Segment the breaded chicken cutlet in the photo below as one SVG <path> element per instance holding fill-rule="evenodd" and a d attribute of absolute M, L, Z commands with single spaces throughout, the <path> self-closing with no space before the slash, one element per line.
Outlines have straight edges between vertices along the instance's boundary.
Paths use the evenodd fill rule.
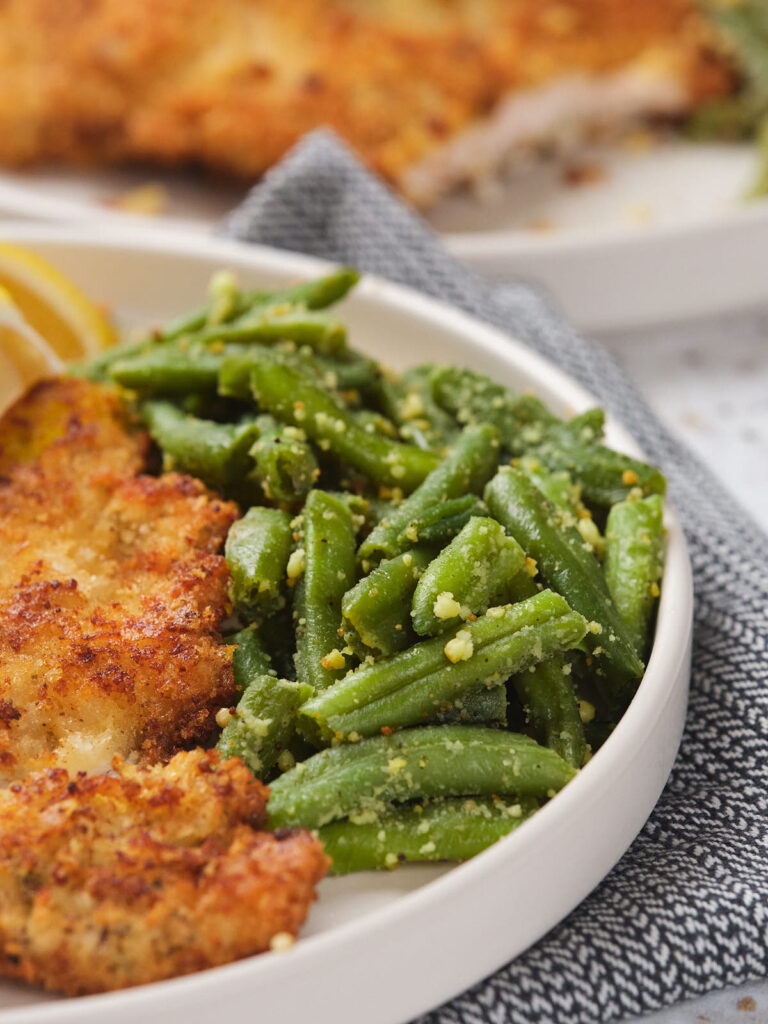
<path fill-rule="evenodd" d="M 230 647 L 220 643 L 219 626 L 228 609 L 229 573 L 220 549 L 238 510 L 192 478 L 171 474 L 155 477 L 141 474 L 147 458 L 148 438 L 130 422 L 115 393 L 89 382 L 63 378 L 38 384 L 0 419 L 0 699 L 0 785 L 49 766 L 94 772 L 107 771 L 115 754 L 159 761 L 180 749 L 210 742 L 216 735 L 215 712 L 234 700 Z"/>
<path fill-rule="evenodd" d="M 337 129 L 374 169 L 424 205 L 456 184 L 492 173 L 515 146 L 550 141 L 575 127 L 626 121 L 639 115 L 680 115 L 707 99 L 728 92 L 734 83 L 727 62 L 716 52 L 708 24 L 693 0 L 367 0 L 220 0 L 6 0 L 0 7 L 0 162 L 14 166 L 49 160 L 92 162 L 148 160 L 168 165 L 196 163 L 248 179 L 261 175 L 306 131 L 323 124 Z"/>
<path fill-rule="evenodd" d="M 329 863 L 320 843 L 306 831 L 268 833 L 264 829 L 267 790 L 236 758 L 220 763 L 216 752 L 180 752 L 166 765 L 140 768 L 118 763 L 115 776 L 71 776 L 61 768 L 40 772 L 0 792 L 0 973 L 73 996 L 151 982 L 220 965 L 267 949 L 276 935 L 296 936 Z"/>

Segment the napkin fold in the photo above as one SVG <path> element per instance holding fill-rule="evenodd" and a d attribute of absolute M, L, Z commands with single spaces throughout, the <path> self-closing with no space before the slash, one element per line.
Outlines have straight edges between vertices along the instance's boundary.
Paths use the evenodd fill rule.
<path fill-rule="evenodd" d="M 221 230 L 230 236 L 348 263 L 442 299 L 515 336 L 565 369 L 620 419 L 669 478 L 669 496 L 679 514 L 690 546 L 696 594 L 692 687 L 685 735 L 672 775 L 649 821 L 622 860 L 576 910 L 527 952 L 450 1003 L 422 1018 L 422 1024 L 593 1024 L 635 1016 L 713 990 L 768 975 L 768 538 L 704 467 L 664 429 L 612 358 L 571 329 L 544 296 L 524 283 L 496 286 L 480 280 L 446 252 L 436 235 L 360 165 L 350 151 L 328 131 L 307 136 L 228 218 Z"/>

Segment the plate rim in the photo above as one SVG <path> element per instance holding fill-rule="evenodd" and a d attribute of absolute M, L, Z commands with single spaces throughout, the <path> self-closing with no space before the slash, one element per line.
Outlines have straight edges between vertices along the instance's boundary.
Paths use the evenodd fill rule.
<path fill-rule="evenodd" d="M 468 260 L 548 255 L 576 255 L 608 247 L 634 247 L 644 242 L 655 243 L 719 232 L 741 225 L 768 222 L 768 195 L 715 210 L 706 220 L 689 219 L 671 223 L 662 222 L 640 225 L 608 224 L 597 227 L 582 226 L 549 232 L 539 232 L 510 228 L 497 230 L 439 231 L 438 235 L 455 256 Z M 20 217 L 28 217 L 33 224 L 82 226 L 86 229 L 105 219 L 111 224 L 159 233 L 182 231 L 196 231 L 204 235 L 214 230 L 217 222 L 185 216 L 145 215 L 125 211 L 85 200 L 47 196 L 21 183 L 6 180 L 0 167 L 0 221 L 16 222 Z M 255 179 L 251 184 L 243 183 L 245 192 L 260 183 Z M 6 206 L 13 208 L 13 216 L 9 216 Z"/>
<path fill-rule="evenodd" d="M 749 226 L 768 223 L 768 197 L 746 201 L 741 205 L 716 210 L 705 220 L 693 219 L 672 223 L 654 223 L 634 226 L 621 224 L 603 225 L 597 228 L 581 227 L 558 231 L 537 233 L 532 231 L 515 230 L 452 232 L 441 233 L 441 237 L 448 248 L 457 256 L 465 260 L 552 255 L 577 257 L 583 253 L 611 247 L 619 248 L 638 247 L 643 244 L 656 244 L 722 233 L 744 224 Z"/>
<path fill-rule="evenodd" d="M 659 630 L 645 676 L 630 707 L 611 737 L 579 775 L 525 826 L 474 858 L 385 906 L 327 931 L 301 940 L 287 955 L 257 956 L 195 974 L 125 990 L 63 1001 L 46 1002 L 0 1011 L 0 1024 L 87 1024 L 119 1010 L 121 1020 L 160 1000 L 166 1013 L 174 996 L 184 1002 L 214 990 L 251 989 L 268 972 L 289 985 L 299 977 L 307 959 L 321 949 L 332 956 L 404 917 L 414 920 L 437 903 L 447 902 L 511 858 L 511 852 L 539 845 L 541 835 L 554 834 L 584 801 L 589 793 L 607 785 L 612 772 L 625 773 L 629 764 L 622 746 L 645 718 L 656 724 L 668 710 L 673 695 L 665 691 L 667 680 L 683 673 L 689 652 L 692 611 L 691 568 L 683 533 L 674 511 L 669 508 L 666 520 L 669 536 L 668 564 L 659 611 Z M 195 241 L 172 232 L 139 230 L 133 233 L 111 224 L 106 228 L 4 223 L 0 235 L 20 244 L 46 243 L 126 250 L 135 256 L 146 250 L 196 260 L 226 259 L 254 269 L 307 277 L 333 266 L 326 260 L 262 246 L 203 237 Z M 368 274 L 361 283 L 360 293 L 377 301 L 395 305 L 415 318 L 475 339 L 474 345 L 528 376 L 546 384 L 577 411 L 595 402 L 589 392 L 557 367 L 510 336 L 442 302 Z M 460 992 L 471 982 L 453 977 L 428 1004 L 413 1004 L 412 1016 Z M 637 446 L 614 416 L 608 419 L 620 447 L 637 451 Z M 672 749 L 664 751 L 670 768 L 678 747 L 682 726 Z M 587 895 L 582 890 L 559 919 Z M 376 1020 L 399 1020 L 405 1017 L 376 1016 Z M 621 851 L 627 848 L 639 829 L 635 829 Z M 646 813 L 656 804 L 661 785 Z"/>
<path fill-rule="evenodd" d="M 49 227 L 81 225 L 88 228 L 105 219 L 110 224 L 127 226 L 132 229 L 206 234 L 214 228 L 216 222 L 186 216 L 144 215 L 111 207 L 97 202 L 46 195 L 24 185 L 6 180 L 0 167 L 0 222 L 27 223 Z M 151 179 L 152 175 L 148 173 L 146 178 Z M 9 209 L 14 212 L 9 218 Z"/>

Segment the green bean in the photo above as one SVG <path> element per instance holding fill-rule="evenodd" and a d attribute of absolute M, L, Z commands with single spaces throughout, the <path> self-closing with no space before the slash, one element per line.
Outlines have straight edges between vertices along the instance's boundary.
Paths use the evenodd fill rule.
<path fill-rule="evenodd" d="M 374 657 L 393 654 L 416 642 L 409 613 L 412 596 L 419 577 L 429 563 L 432 556 L 430 549 L 417 547 L 394 558 L 382 562 L 343 596 L 341 607 L 345 641 L 361 659 L 372 653 Z"/>
<path fill-rule="evenodd" d="M 417 489 L 378 524 L 360 547 L 359 556 L 364 561 L 377 561 L 383 557 L 391 558 L 417 543 L 419 520 L 430 510 L 451 499 L 463 497 L 468 493 L 478 493 L 492 474 L 498 462 L 498 434 L 491 425 L 479 425 L 466 428 L 440 464 L 430 472 Z M 409 527 L 416 531 L 416 539 L 408 539 Z"/>
<path fill-rule="evenodd" d="M 196 334 L 212 322 L 211 318 L 214 303 L 210 302 L 200 306 L 196 309 L 189 313 L 173 319 L 163 326 L 157 329 L 154 334 L 158 341 L 174 341 L 181 338 Z M 223 317 L 219 322 L 224 323 L 245 311 L 247 307 L 247 301 L 244 297 L 232 304 L 229 316 Z M 265 301 L 269 293 L 251 293 L 257 302 Z"/>
<path fill-rule="evenodd" d="M 167 324 L 159 333 L 167 339 L 196 332 L 215 322 L 227 322 L 250 311 L 254 306 L 273 305 L 301 305 L 311 310 L 321 309 L 333 304 L 343 298 L 359 279 L 359 274 L 350 268 L 343 267 L 329 275 L 285 289 L 274 291 L 253 290 L 242 292 L 236 290 L 225 316 L 214 316 L 218 297 L 195 311 Z"/>
<path fill-rule="evenodd" d="M 364 870 L 396 868 L 400 863 L 416 861 L 461 861 L 472 857 L 515 829 L 538 808 L 538 802 L 530 797 L 511 803 L 496 799 L 444 799 L 417 805 L 410 805 L 390 809 L 379 814 L 361 814 L 344 821 L 328 824 L 319 830 L 319 837 L 332 861 L 331 875 L 341 875 Z"/>
<path fill-rule="evenodd" d="M 570 764 L 578 768 L 583 764 L 586 751 L 584 732 L 571 674 L 571 664 L 561 653 L 510 677 L 510 682 L 523 706 L 527 725 L 538 742 L 554 750 Z M 539 592 L 536 584 L 527 570 L 522 570 L 514 579 L 508 589 L 514 592 L 514 600 L 526 600 Z"/>
<path fill-rule="evenodd" d="M 137 369 L 144 357 L 152 357 L 156 350 L 171 348 L 178 351 L 177 342 L 184 336 L 195 333 L 204 327 L 215 311 L 221 320 L 233 317 L 244 310 L 249 302 L 254 301 L 260 296 L 262 301 L 268 297 L 269 293 L 243 293 L 239 299 L 234 297 L 237 292 L 236 287 L 228 303 L 228 310 L 224 309 L 220 296 L 189 314 L 185 314 L 169 322 L 161 328 L 154 329 L 135 341 L 127 341 L 112 347 L 85 363 L 69 366 L 69 372 L 95 380 L 105 380 L 110 377 L 115 364 L 137 360 Z"/>
<path fill-rule="evenodd" d="M 271 295 L 270 301 L 304 305 L 308 309 L 312 310 L 323 309 L 343 299 L 359 280 L 360 276 L 356 270 L 350 267 L 342 266 L 328 275 L 299 284 Z"/>
<path fill-rule="evenodd" d="M 252 401 L 250 378 L 252 366 L 257 362 L 277 358 L 307 369 L 320 380 L 325 380 L 327 373 L 324 364 L 344 366 L 325 359 L 322 365 L 317 358 L 302 350 L 297 352 L 294 342 L 278 342 L 272 347 L 248 346 L 235 341 L 212 347 L 199 340 L 181 338 L 173 342 L 152 345 L 128 358 L 119 359 L 111 363 L 108 373 L 114 381 L 143 395 L 186 395 L 192 392 L 218 392 L 222 395 Z"/>
<path fill-rule="evenodd" d="M 199 347 L 185 352 L 176 345 L 156 345 L 146 351 L 113 362 L 109 368 L 109 375 L 116 383 L 144 395 L 185 395 L 196 392 L 216 392 L 220 356 Z"/>
<path fill-rule="evenodd" d="M 612 600 L 598 563 L 576 528 L 562 522 L 559 512 L 518 469 L 502 468 L 486 488 L 485 499 L 490 511 L 535 561 L 546 584 L 561 593 L 573 608 L 590 622 L 585 642 L 596 664 L 596 674 L 605 681 L 604 691 L 616 699 L 623 685 L 642 676 L 643 664 L 635 652 L 631 636 Z"/>
<path fill-rule="evenodd" d="M 239 317 L 254 313 L 258 307 L 302 306 L 308 310 L 322 309 L 343 298 L 359 279 L 357 271 L 343 267 L 328 276 L 278 291 L 251 290 L 242 292 L 235 286 L 229 289 L 223 304 L 221 293 L 213 295 L 212 300 L 192 312 L 170 321 L 141 339 L 116 346 L 86 363 L 70 366 L 69 372 L 95 380 L 105 380 L 109 375 L 109 369 L 115 362 L 146 354 L 156 346 L 185 336 L 198 334 L 208 328 L 227 324 Z M 211 282 L 215 289 L 217 277 Z"/>
<path fill-rule="evenodd" d="M 294 734 L 298 708 L 312 693 L 311 687 L 267 674 L 261 674 L 252 679 L 224 727 L 216 746 L 223 758 L 238 756 L 258 778 L 265 779 L 275 765 L 282 750 L 286 749 Z"/>
<path fill-rule="evenodd" d="M 648 646 L 651 615 L 659 590 L 658 582 L 663 571 L 663 511 L 661 498 L 655 495 L 645 499 L 619 503 L 613 506 L 608 517 L 606 529 L 607 550 L 604 569 L 607 584 L 616 605 L 631 634 L 638 656 L 643 657 Z"/>
<path fill-rule="evenodd" d="M 186 395 L 192 392 L 216 392 L 218 388 L 223 396 L 252 400 L 249 383 L 251 365 L 258 360 L 284 355 L 286 344 L 279 343 L 272 348 L 247 347 L 235 342 L 211 347 L 200 341 L 184 337 L 174 341 L 144 346 L 143 350 L 128 357 L 114 360 L 109 368 L 109 374 L 114 381 L 143 395 Z M 243 370 L 244 386 L 228 391 L 219 389 L 219 380 L 223 367 L 230 365 L 237 367 L 242 363 L 247 368 Z"/>
<path fill-rule="evenodd" d="M 196 333 L 207 326 L 231 321 L 244 313 L 252 306 L 269 300 L 270 292 L 253 290 L 243 292 L 238 286 L 234 275 L 226 271 L 220 271 L 212 276 L 208 287 L 209 301 L 189 313 L 173 319 L 155 331 L 155 335 L 164 340 L 173 340 Z"/>
<path fill-rule="evenodd" d="M 472 371 L 453 367 L 440 367 L 432 373 L 432 393 L 439 406 L 456 417 L 460 423 L 491 423 L 498 429 L 502 446 L 514 455 L 523 454 L 530 446 L 543 442 L 548 428 L 560 422 L 539 399 L 529 395 L 517 395 L 508 388 Z"/>
<path fill-rule="evenodd" d="M 209 486 L 228 496 L 238 496 L 242 492 L 251 497 L 257 492 L 247 487 L 246 478 L 250 465 L 249 451 L 258 436 L 258 429 L 252 421 L 235 424 L 221 424 L 192 417 L 169 401 L 151 400 L 142 404 L 140 412 L 149 432 L 162 451 L 165 470 L 171 469 L 198 477 Z"/>
<path fill-rule="evenodd" d="M 321 356 L 315 353 L 310 355 L 303 351 L 298 354 L 303 365 L 311 362 L 316 372 L 321 373 L 323 382 L 330 390 L 341 392 L 356 390 L 364 391 L 373 383 L 378 372 L 378 365 L 375 361 L 350 351 L 341 358 L 337 359 Z"/>
<path fill-rule="evenodd" d="M 312 719 L 327 739 L 352 740 L 361 736 L 373 735 L 383 730 L 391 731 L 416 725 L 447 720 L 465 721 L 461 711 L 465 702 L 469 707 L 466 720 L 484 719 L 489 705 L 469 696 L 480 686 L 496 689 L 498 682 L 540 657 L 551 658 L 554 653 L 574 644 L 583 629 L 582 620 L 577 617 L 546 622 L 537 628 L 539 644 L 529 634 L 506 638 L 482 650 L 482 664 L 456 666 L 405 685 L 400 691 L 366 701 L 352 711 L 330 717 L 325 721 L 319 717 Z M 498 695 L 490 700 L 495 710 L 499 708 Z"/>
<path fill-rule="evenodd" d="M 312 490 L 307 498 L 303 515 L 303 548 L 296 554 L 303 555 L 304 570 L 297 584 L 294 602 L 297 642 L 296 666 L 299 681 L 307 683 L 318 693 L 346 671 L 346 660 L 340 649 L 341 600 L 355 581 L 355 531 L 350 512 L 344 503 L 323 490 Z"/>
<path fill-rule="evenodd" d="M 264 645 L 258 625 L 254 623 L 231 636 L 227 642 L 236 645 L 233 657 L 233 671 L 235 686 L 240 695 L 256 677 L 269 673 L 271 666 L 271 659 Z"/>
<path fill-rule="evenodd" d="M 302 502 L 319 476 L 319 470 L 314 453 L 303 432 L 297 428 L 281 424 L 268 415 L 263 415 L 255 419 L 259 437 L 248 450 L 255 463 L 255 472 L 268 499 L 291 505 Z"/>
<path fill-rule="evenodd" d="M 273 361 L 277 358 L 275 349 L 261 348 L 257 347 L 232 354 L 232 346 L 228 346 L 228 356 L 222 360 L 218 369 L 218 381 L 217 388 L 220 395 L 237 399 L 253 401 L 253 396 L 251 386 L 251 375 L 256 364 L 265 360 Z"/>
<path fill-rule="evenodd" d="M 585 444 L 572 440 L 566 430 L 557 430 L 540 445 L 529 450 L 551 471 L 567 471 L 581 487 L 584 500 L 589 504 L 607 508 L 617 502 L 625 499 L 638 488 L 645 495 L 654 493 L 664 495 L 666 487 L 665 478 L 658 468 L 598 444 Z"/>
<path fill-rule="evenodd" d="M 261 614 L 270 614 L 285 605 L 284 584 L 292 542 L 291 517 L 285 512 L 278 509 L 255 506 L 230 528 L 225 547 L 225 553 L 232 577 L 232 596 L 236 609 L 249 619 Z"/>
<path fill-rule="evenodd" d="M 390 508 L 390 503 L 377 498 L 365 496 L 347 491 L 341 491 L 329 490 L 328 492 L 343 502 L 348 508 L 352 516 L 357 533 L 367 534 Z"/>
<path fill-rule="evenodd" d="M 365 409 L 355 411 L 354 416 L 355 422 L 367 433 L 374 435 L 380 435 L 392 439 L 398 439 L 399 435 L 397 427 L 388 419 L 380 413 Z"/>
<path fill-rule="evenodd" d="M 506 686 L 502 683 L 491 687 L 483 685 L 471 691 L 444 708 L 439 710 L 435 717 L 435 722 L 444 723 L 461 723 L 506 726 L 508 703 Z"/>
<path fill-rule="evenodd" d="M 481 655 L 484 649 L 522 631 L 526 642 L 531 638 L 531 627 L 565 618 L 569 624 L 579 626 L 569 632 L 577 633 L 585 627 L 579 616 L 572 617 L 572 612 L 564 598 L 550 591 L 543 591 L 520 603 L 496 608 L 466 625 L 460 632 L 467 632 L 472 652 L 464 651 L 466 656 L 451 663 L 445 650 L 447 639 L 443 636 L 429 638 L 391 657 L 360 666 L 323 693 L 315 696 L 305 708 L 307 714 L 318 714 L 323 719 L 355 710 L 364 702 L 401 691 L 403 687 L 431 675 L 471 669 L 476 673 L 474 685 L 478 685 L 495 673 Z M 536 647 L 535 640 L 529 646 Z"/>
<path fill-rule="evenodd" d="M 426 568 L 418 581 L 413 597 L 411 614 L 414 630 L 421 635 L 435 635 L 452 630 L 471 615 L 483 614 L 492 605 L 503 599 L 505 585 L 525 564 L 525 553 L 514 539 L 507 536 L 499 523 L 490 518 L 471 518 L 461 531 Z"/>
<path fill-rule="evenodd" d="M 433 392 L 439 404 L 455 414 L 461 422 L 491 422 L 499 429 L 502 446 L 515 456 L 533 454 L 551 471 L 567 471 L 582 488 L 585 501 L 600 506 L 607 506 L 626 497 L 634 487 L 640 486 L 644 493 L 665 493 L 665 479 L 657 468 L 595 443 L 601 432 L 605 414 L 600 410 L 590 410 L 566 423 L 556 417 L 535 396 L 519 395 L 479 374 L 445 366 L 434 372 L 432 380 Z"/>
<path fill-rule="evenodd" d="M 403 391 L 398 400 L 396 420 L 402 437 L 422 447 L 438 450 L 454 442 L 459 432 L 459 427 L 454 417 L 444 411 L 432 398 L 431 377 L 434 367 L 429 364 L 404 371 L 401 379 Z"/>
<path fill-rule="evenodd" d="M 605 541 L 592 517 L 591 513 L 581 501 L 581 486 L 573 483 L 570 474 L 564 471 L 552 472 L 546 469 L 538 458 L 531 456 L 523 456 L 515 464 L 550 502 L 571 515 L 561 516 L 562 520 L 576 527 L 585 542 L 591 546 L 598 557 L 602 558 L 605 553 Z"/>
<path fill-rule="evenodd" d="M 237 645 L 233 657 L 233 670 L 235 685 L 241 696 L 236 709 L 224 726 L 217 745 L 222 757 L 238 756 L 245 762 L 254 774 L 261 778 L 266 777 L 281 753 L 294 738 L 297 708 L 311 695 L 311 688 L 286 680 L 276 678 L 258 626 L 254 623 L 233 636 L 230 641 Z"/>
<path fill-rule="evenodd" d="M 429 379 L 430 367 L 417 367 L 398 378 L 381 369 L 373 382 L 364 389 L 366 398 L 391 421 L 397 424 L 401 437 L 423 449 L 440 451 L 453 442 L 460 431 L 454 418 L 441 409 L 432 399 Z"/>
<path fill-rule="evenodd" d="M 252 400 L 251 375 L 253 365 L 266 361 L 279 361 L 309 375 L 314 381 L 330 391 L 341 392 L 362 387 L 374 374 L 372 361 L 349 353 L 347 361 L 338 360 L 320 356 L 307 347 L 297 348 L 293 342 L 279 342 L 270 348 L 230 343 L 225 346 L 223 356 L 210 355 L 210 359 L 219 358 L 218 386 L 219 394 Z"/>
<path fill-rule="evenodd" d="M 330 395 L 304 375 L 287 366 L 274 362 L 255 365 L 251 378 L 253 392 L 260 406 L 285 422 L 301 428 L 321 449 L 330 451 L 380 485 L 397 486 L 408 492 L 418 486 L 436 465 L 437 457 L 428 452 L 378 436 L 371 436 L 356 423 L 352 414 L 337 404 Z"/>
<path fill-rule="evenodd" d="M 576 646 L 584 636 L 585 621 L 570 609 L 564 599 L 549 590 L 518 604 L 500 607 L 466 625 L 450 638 L 443 636 L 431 638 L 390 657 L 366 664 L 351 672 L 324 693 L 316 695 L 302 709 L 302 716 L 310 717 L 340 738 L 374 734 L 382 729 L 397 729 L 432 720 L 443 710 L 480 685 L 493 685 L 558 652 Z"/>
<path fill-rule="evenodd" d="M 68 374 L 98 382 L 103 382 L 110 379 L 110 369 L 113 364 L 118 361 L 131 359 L 148 354 L 161 344 L 161 340 L 153 336 L 149 336 L 133 341 L 124 341 L 107 349 L 85 362 L 68 364 L 67 369 Z"/>
<path fill-rule="evenodd" d="M 512 682 L 519 698 L 525 708 L 527 723 L 537 741 L 554 750 L 567 762 L 577 768 L 583 766 L 586 750 L 584 731 L 570 673 L 570 664 L 561 657 L 556 657 L 513 676 Z"/>
<path fill-rule="evenodd" d="M 293 627 L 293 613 L 287 606 L 269 614 L 267 619 L 252 623 L 238 633 L 233 633 L 226 642 L 237 644 L 232 660 L 232 672 L 234 676 L 234 685 L 241 694 L 251 680 L 263 675 L 278 676 L 285 679 L 296 679 L 296 668 L 294 664 L 295 638 Z"/>
<path fill-rule="evenodd" d="M 488 517 L 489 513 L 483 502 L 475 494 L 468 494 L 461 497 L 446 500 L 425 510 L 423 514 L 409 522 L 397 539 L 398 545 L 409 546 L 418 541 L 427 544 L 444 545 L 459 533 L 473 517 Z"/>
<path fill-rule="evenodd" d="M 554 504 L 561 508 L 575 510 L 579 507 L 581 492 L 580 487 L 573 483 L 570 474 L 564 471 L 554 472 L 547 470 L 538 458 L 531 456 L 522 456 L 515 464 L 542 493 Z"/>
<path fill-rule="evenodd" d="M 373 382 L 367 390 L 367 395 L 370 405 L 395 423 L 399 420 L 401 404 L 405 400 L 406 390 L 400 378 L 392 373 L 386 368 L 380 366 Z"/>
<path fill-rule="evenodd" d="M 367 809 L 381 811 L 388 803 L 438 797 L 485 796 L 545 797 L 563 788 L 577 773 L 556 754 L 525 736 L 480 726 L 442 725 L 419 728 L 322 750 L 272 782 L 268 814 L 271 827 L 293 826 L 322 827 L 330 822 Z"/>
<path fill-rule="evenodd" d="M 190 393 L 184 396 L 176 396 L 173 400 L 187 415 L 221 424 L 243 424 L 253 421 L 252 412 L 241 403 L 234 400 L 221 397 L 214 392 L 199 391 Z"/>
<path fill-rule="evenodd" d="M 604 435 L 605 415 L 604 410 L 598 407 L 593 407 L 563 423 L 563 429 L 570 438 L 579 443 L 586 444 L 599 441 Z"/>
<path fill-rule="evenodd" d="M 480 374 L 454 367 L 442 367 L 433 370 L 431 380 L 432 391 L 441 407 L 451 412 L 463 423 L 490 422 L 497 426 L 503 446 L 516 457 L 545 441 L 554 430 L 574 442 L 585 444 L 597 440 L 602 436 L 605 418 L 604 411 L 598 408 L 590 409 L 566 422 L 559 419 L 535 396 L 528 394 L 520 395 Z"/>
<path fill-rule="evenodd" d="M 322 354 L 336 355 L 346 350 L 346 329 L 342 323 L 322 312 L 312 312 L 296 307 L 277 304 L 256 307 L 245 316 L 229 324 L 214 325 L 204 328 L 196 337 L 205 344 L 219 343 L 233 341 L 263 344 L 287 340 L 310 346 Z"/>

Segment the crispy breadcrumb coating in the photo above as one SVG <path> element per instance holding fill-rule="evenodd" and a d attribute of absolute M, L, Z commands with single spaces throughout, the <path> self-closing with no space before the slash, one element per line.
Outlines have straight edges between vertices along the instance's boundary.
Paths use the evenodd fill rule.
<path fill-rule="evenodd" d="M 55 764 L 73 771 L 106 771 L 116 754 L 158 761 L 179 749 L 207 743 L 216 735 L 215 712 L 234 698 L 230 648 L 221 644 L 218 629 L 228 609 L 229 573 L 220 549 L 238 510 L 193 479 L 172 473 L 158 477 L 140 475 L 148 448 L 147 437 L 130 424 L 115 394 L 85 381 L 61 379 L 39 384 L 0 420 L 0 698 L 0 784 Z"/>
<path fill-rule="evenodd" d="M 329 862 L 319 842 L 305 831 L 264 832 L 267 790 L 236 758 L 220 763 L 215 751 L 179 752 L 167 765 L 139 768 L 115 761 L 116 775 L 72 776 L 60 768 L 34 774 L 0 793 L 0 973 L 71 995 L 123 988 L 205 969 L 269 949 L 274 936 L 297 935 Z"/>
<path fill-rule="evenodd" d="M 0 7 L 0 162 L 17 165 L 51 159 L 82 162 L 148 159 L 171 165 L 192 162 L 251 179 L 270 167 L 304 132 L 323 124 L 337 129 L 371 166 L 402 187 L 407 185 L 407 170 L 484 117 L 506 96 L 576 74 L 602 77 L 632 67 L 669 79 L 674 92 L 667 113 L 684 113 L 703 99 L 729 91 L 733 80 L 723 59 L 714 52 L 711 32 L 693 0 L 402 0 L 221 0 L 6 0 Z"/>

